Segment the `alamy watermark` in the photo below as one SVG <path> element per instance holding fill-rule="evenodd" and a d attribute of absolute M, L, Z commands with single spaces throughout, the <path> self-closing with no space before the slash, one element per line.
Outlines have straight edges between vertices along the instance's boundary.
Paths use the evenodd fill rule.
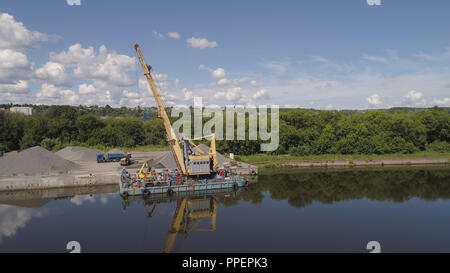
<path fill-rule="evenodd" d="M 264 152 L 275 151 L 279 145 L 279 105 L 273 105 L 248 106 L 236 105 L 228 105 L 223 108 L 211 106 L 203 107 L 203 99 L 200 97 L 194 97 L 194 107 L 192 108 L 185 106 L 176 106 L 172 108 L 171 117 L 178 118 L 172 125 L 175 134 L 179 139 L 183 138 L 192 139 L 210 138 L 213 134 L 217 140 L 248 140 L 253 141 L 260 140 L 264 142 L 260 145 L 260 150 Z M 209 120 L 203 125 L 204 118 Z"/>

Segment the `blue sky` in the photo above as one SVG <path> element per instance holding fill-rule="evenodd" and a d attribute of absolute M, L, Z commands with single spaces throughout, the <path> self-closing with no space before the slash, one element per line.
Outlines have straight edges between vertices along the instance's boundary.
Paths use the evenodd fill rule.
<path fill-rule="evenodd" d="M 330 0 L 286 1 L 147 1 L 81 0 L 81 6 L 69 6 L 65 0 L 32 1 L 16 0 L 2 0 L 0 7 L 0 71 L 0 102 L 29 103 L 146 106 L 154 103 L 140 69 L 136 78 L 133 43 L 140 42 L 145 57 L 151 65 L 167 104 L 193 104 L 193 96 L 201 96 L 207 104 L 277 104 L 281 106 L 336 109 L 382 108 L 396 106 L 450 106 L 450 1 L 407 1 L 381 0 L 381 6 L 369 6 L 365 0 L 335 1 Z"/>

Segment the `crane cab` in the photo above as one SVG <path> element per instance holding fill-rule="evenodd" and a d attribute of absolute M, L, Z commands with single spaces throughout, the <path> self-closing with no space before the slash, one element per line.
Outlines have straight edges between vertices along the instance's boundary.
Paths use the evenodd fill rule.
<path fill-rule="evenodd" d="M 209 155 L 195 155 L 193 156 L 189 156 L 188 164 L 187 165 L 187 169 L 188 175 L 199 175 L 210 174 L 211 172 L 211 160 Z"/>

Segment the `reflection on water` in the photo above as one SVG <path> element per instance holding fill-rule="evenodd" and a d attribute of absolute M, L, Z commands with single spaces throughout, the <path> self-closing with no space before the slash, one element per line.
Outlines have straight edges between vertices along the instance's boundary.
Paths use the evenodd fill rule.
<path fill-rule="evenodd" d="M 101 200 L 107 200 L 107 196 L 100 194 L 105 192 L 112 193 L 117 191 L 117 186 L 104 186 L 102 187 L 72 188 L 67 188 L 43 190 L 17 191 L 9 192 L 0 192 L 0 245 L 4 237 L 13 237 L 20 228 L 25 228 L 28 222 L 35 218 L 39 218 L 52 216 L 56 216 L 63 213 L 62 209 L 54 208 L 41 208 L 54 199 L 69 199 L 71 203 L 81 206 L 84 201 L 89 200 L 92 202 L 96 199 L 94 194 L 99 194 Z"/>
<path fill-rule="evenodd" d="M 236 192 L 232 190 L 182 193 L 171 196 L 163 195 L 153 195 L 149 197 L 129 197 L 123 200 L 117 193 L 117 186 L 78 188 L 0 193 L 0 252 L 66 252 L 65 247 L 68 241 L 79 241 L 86 252 L 366 252 L 365 244 L 373 239 L 381 242 L 383 252 L 450 252 L 450 219 L 447 208 L 450 204 L 450 167 L 431 167 L 427 168 L 378 169 L 322 169 L 268 168 L 260 171 L 258 182 Z"/>
<path fill-rule="evenodd" d="M 263 192 L 268 191 L 272 199 L 279 200 L 287 200 L 290 205 L 297 208 L 301 208 L 310 205 L 315 201 L 325 204 L 330 204 L 336 202 L 366 198 L 371 200 L 382 201 L 404 202 L 413 198 L 419 198 L 423 200 L 431 201 L 450 198 L 450 171 L 448 167 L 436 167 L 432 168 L 411 168 L 389 169 L 322 169 L 304 170 L 293 168 L 268 168 L 259 176 L 258 183 L 249 189 L 242 199 L 256 203 L 262 202 L 264 197 Z"/>
<path fill-rule="evenodd" d="M 231 188 L 218 191 L 203 191 L 192 193 L 182 193 L 175 197 L 164 195 L 155 195 L 148 197 L 135 196 L 126 198 L 122 198 L 123 208 L 123 212 L 126 213 L 126 208 L 134 202 L 143 204 L 147 218 L 152 218 L 159 204 L 164 203 L 176 202 L 176 206 L 168 232 L 167 239 L 164 250 L 165 253 L 170 253 L 174 245 L 177 235 L 179 234 L 186 239 L 192 231 L 201 231 L 214 232 L 216 229 L 216 223 L 217 211 L 219 204 L 216 198 L 229 198 L 232 196 L 238 196 L 241 190 L 234 192 Z M 210 218 L 210 228 L 202 228 L 198 227 L 201 221 Z"/>
<path fill-rule="evenodd" d="M 33 218 L 45 217 L 50 215 L 50 209 L 34 209 L 26 208 L 4 205 L 0 206 L 0 207 L 0 245 L 4 237 L 10 237 L 14 236 L 19 228 L 24 228 L 29 221 Z"/>

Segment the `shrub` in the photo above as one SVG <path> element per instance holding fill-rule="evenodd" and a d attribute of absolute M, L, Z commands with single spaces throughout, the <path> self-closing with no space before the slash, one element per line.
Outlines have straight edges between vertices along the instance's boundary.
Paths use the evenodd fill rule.
<path fill-rule="evenodd" d="M 45 138 L 45 139 L 41 141 L 40 146 L 50 151 L 51 151 L 61 145 L 61 141 L 58 137 L 57 139 Z"/>
<path fill-rule="evenodd" d="M 437 140 L 430 144 L 428 144 L 427 143 L 426 150 L 431 151 L 443 153 L 450 152 L 450 143 L 443 141 L 439 141 Z"/>
<path fill-rule="evenodd" d="M 289 154 L 295 156 L 305 156 L 310 155 L 313 153 L 312 148 L 308 145 L 303 145 L 301 146 L 295 147 L 291 147 L 289 150 Z"/>

